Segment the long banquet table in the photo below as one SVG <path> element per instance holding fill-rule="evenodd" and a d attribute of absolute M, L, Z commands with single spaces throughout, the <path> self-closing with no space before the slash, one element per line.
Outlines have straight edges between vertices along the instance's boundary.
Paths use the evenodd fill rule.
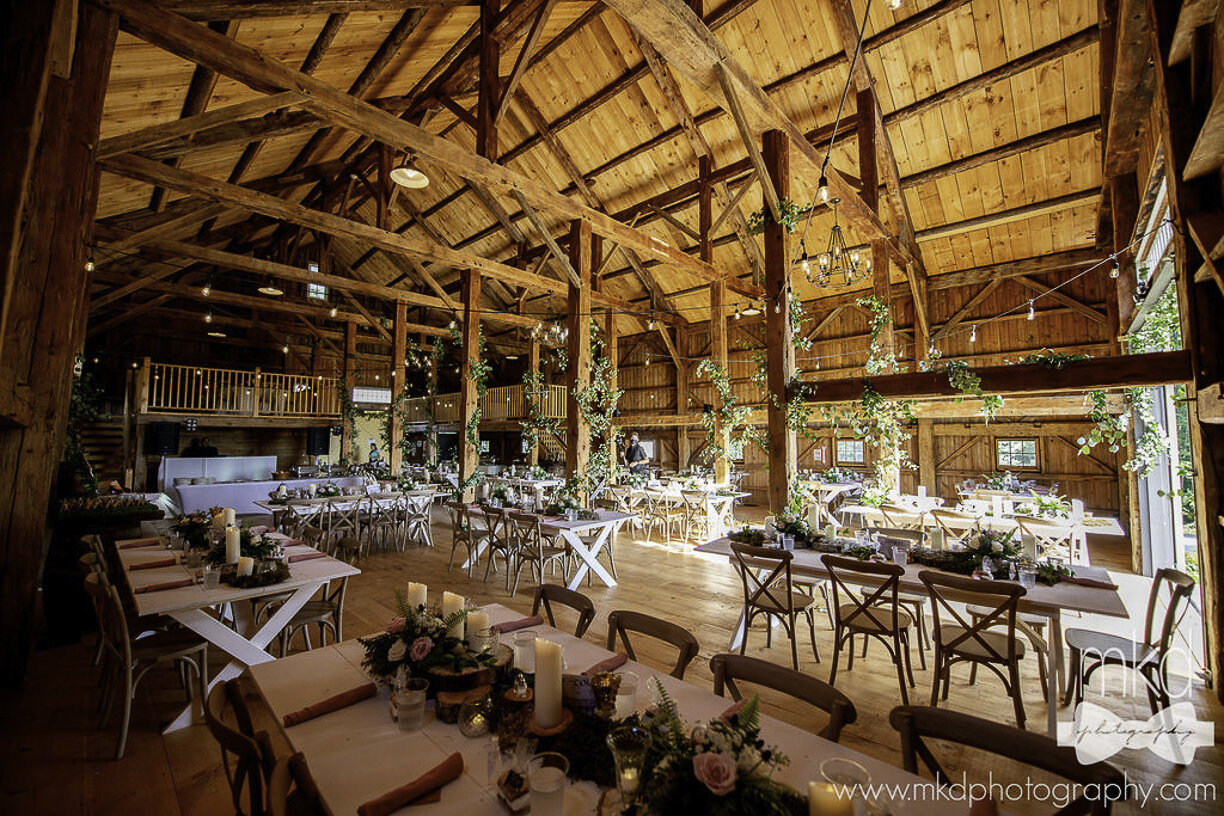
<path fill-rule="evenodd" d="M 441 723 L 427 710 L 425 727 L 415 732 L 402 732 L 390 718 L 387 698 L 380 695 L 283 730 L 293 750 L 303 752 L 328 810 L 334 814 L 352 814 L 363 803 L 422 774 L 456 751 L 464 754 L 465 770 L 462 776 L 442 789 L 440 802 L 404 808 L 396 813 L 432 816 L 461 813 L 465 816 L 503 816 L 507 812 L 489 782 L 489 738 L 464 738 L 456 726 Z M 352 640 L 251 667 L 250 674 L 279 722 L 285 714 L 369 681 L 360 666 L 363 650 L 358 641 Z M 898 768 L 768 716 L 762 716 L 762 737 L 791 757 L 777 778 L 806 794 L 808 780 L 818 779 L 821 761 L 835 757 L 851 758 L 868 770 L 874 783 L 908 784 L 920 779 Z M 715 718 L 732 702 L 705 689 L 632 661 L 618 671 L 631 671 L 639 676 L 639 710 L 656 677 L 676 701 L 688 725 Z M 534 632 L 562 645 L 567 672 L 577 673 L 612 654 L 600 646 L 544 625 L 500 636 L 507 645 L 521 632 Z M 964 813 L 967 808 L 960 804 L 933 801 L 906 803 L 904 812 L 908 815 Z M 493 623 L 517 619 L 521 614 L 500 605 L 485 606 Z M 566 814 L 576 812 L 575 802 L 567 802 Z"/>
<path fill-rule="evenodd" d="M 1049 618 L 1048 640 L 1050 647 L 1047 651 L 1048 733 L 1053 736 L 1057 733 L 1057 702 L 1060 698 L 1060 680 L 1063 661 L 1063 642 L 1061 616 L 1064 611 L 1097 614 L 1120 618 L 1130 617 L 1116 587 L 1110 589 L 1065 583 L 1049 586 L 1038 583 L 1020 599 L 1018 610 Z M 806 549 L 794 549 L 791 574 L 797 579 L 809 578 L 826 579 L 830 576 L 821 559 L 823 553 Z M 927 591 L 917 574 L 930 568 L 910 562 L 899 580 L 899 591 L 925 595 Z M 720 538 L 697 547 L 696 552 L 725 556 L 734 561 L 729 538 Z M 1109 575 L 1104 569 L 1077 565 L 1074 572 L 1086 578 L 1108 581 Z M 744 634 L 743 613 L 728 648 L 735 648 Z M 864 585 L 878 586 L 883 579 L 862 575 Z M 948 596 L 955 600 L 964 600 L 949 592 Z"/>
<path fill-rule="evenodd" d="M 193 572 L 181 564 L 151 567 L 145 565 L 166 560 L 172 553 L 161 546 L 130 546 L 132 541 L 117 541 L 118 555 L 137 613 L 142 616 L 163 614 L 170 616 L 231 656 L 233 660 L 210 681 L 209 687 L 239 675 L 243 667 L 274 660 L 265 648 L 308 600 L 327 582 L 359 574 L 361 570 L 329 556 L 318 556 L 312 548 L 298 544 L 286 544 L 285 549 L 291 575 L 285 582 L 261 587 L 236 588 L 223 583 L 211 591 L 194 582 Z M 248 634 L 241 633 L 207 613 L 209 608 L 288 592 L 292 593 L 268 620 Z M 189 724 L 189 709 L 172 723 L 169 730 Z M 149 591 L 145 587 L 188 581 L 192 584 Z"/>
<path fill-rule="evenodd" d="M 323 477 L 265 481 L 223 482 L 210 484 L 180 485 L 175 487 L 184 513 L 205 511 L 212 507 L 223 507 L 232 508 L 240 515 L 264 513 L 256 502 L 265 501 L 282 484 L 291 489 L 306 488 L 311 484 L 331 483 L 341 487 L 364 487 L 363 477 L 337 477 L 330 479 Z"/>

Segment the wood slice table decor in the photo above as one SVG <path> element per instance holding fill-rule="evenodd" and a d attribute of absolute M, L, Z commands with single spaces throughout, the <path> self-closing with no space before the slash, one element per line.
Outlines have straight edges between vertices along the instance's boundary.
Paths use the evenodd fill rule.
<path fill-rule="evenodd" d="M 438 690 L 435 695 L 435 713 L 439 721 L 449 724 L 457 724 L 463 703 L 470 698 L 477 698 L 489 694 L 493 688 L 489 683 L 462 690 Z"/>
<path fill-rule="evenodd" d="M 548 737 L 555 736 L 563 732 L 572 725 L 574 718 L 573 712 L 566 708 L 561 708 L 561 720 L 554 726 L 547 728 L 542 727 L 532 719 L 528 727 L 528 732 L 533 735 L 539 737 Z"/>
<path fill-rule="evenodd" d="M 491 665 L 472 666 L 456 669 L 446 666 L 436 666 L 425 670 L 432 689 L 438 695 L 444 692 L 459 692 L 465 694 L 481 686 L 490 686 L 494 684 L 499 673 L 507 670 L 512 660 L 512 651 L 510 647 L 498 643 L 491 651 L 493 661 Z"/>

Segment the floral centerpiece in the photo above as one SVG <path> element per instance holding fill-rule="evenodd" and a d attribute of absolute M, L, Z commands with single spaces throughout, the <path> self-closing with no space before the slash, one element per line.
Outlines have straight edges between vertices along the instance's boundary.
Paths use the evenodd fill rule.
<path fill-rule="evenodd" d="M 767 746 L 760 735 L 759 699 L 754 696 L 736 712 L 688 730 L 676 705 L 662 686 L 658 684 L 661 701 L 657 713 L 644 715 L 640 724 L 651 734 L 641 794 L 647 811 L 659 814 L 779 814 L 807 814 L 807 799 L 792 788 L 772 778 L 775 771 L 789 763 L 788 758 L 775 748 Z"/>
<path fill-rule="evenodd" d="M 267 535 L 268 528 L 262 526 L 254 527 L 245 522 L 240 528 L 240 557 L 249 557 L 257 560 L 270 558 L 275 550 L 279 545 L 279 541 Z M 205 563 L 216 565 L 226 563 L 226 545 L 223 537 L 218 543 L 214 545 L 204 557 Z"/>
<path fill-rule="evenodd" d="M 551 501 L 545 508 L 543 512 L 545 515 L 556 516 L 564 515 L 572 510 L 577 511 L 581 509 L 582 505 L 575 494 L 564 491 L 559 491 L 553 497 Z"/>
<path fill-rule="evenodd" d="M 195 548 L 201 548 L 208 545 L 208 535 L 213 526 L 212 514 L 198 511 L 193 513 L 177 516 L 170 526 L 171 530 L 181 538 L 187 541 L 189 546 Z"/>
<path fill-rule="evenodd" d="M 650 478 L 647 473 L 637 473 L 627 468 L 622 468 L 617 471 L 617 481 L 621 484 L 629 486 L 638 489 L 644 488 L 648 485 Z"/>
<path fill-rule="evenodd" d="M 523 475 L 524 478 L 530 480 L 545 480 L 549 478 L 549 475 L 546 469 L 538 465 L 527 468 Z"/>
<path fill-rule="evenodd" d="M 935 568 L 963 574 L 971 574 L 981 568 L 984 559 L 988 558 L 997 564 L 1015 561 L 1021 556 L 1022 548 L 1012 541 L 1016 531 L 999 532 L 984 530 L 975 530 L 966 540 L 965 548 L 961 550 L 950 550 L 934 551 L 923 548 L 910 551 L 910 559 L 916 563 Z"/>
<path fill-rule="evenodd" d="M 490 498 L 494 499 L 503 506 L 511 505 L 518 499 L 513 490 L 503 484 L 497 484 L 490 492 Z"/>
<path fill-rule="evenodd" d="M 1063 497 L 1053 493 L 1043 496 L 1033 491 L 1029 491 L 1033 501 L 1025 507 L 1017 509 L 1016 515 L 1021 515 L 1054 520 L 1065 520 L 1070 518 L 1071 510 L 1070 502 Z"/>
<path fill-rule="evenodd" d="M 988 475 L 983 475 L 984 487 L 991 490 L 1008 491 L 1016 489 L 1019 485 L 1017 477 L 1009 471 L 1005 471 L 1002 473 L 995 473 Z"/>
<path fill-rule="evenodd" d="M 322 484 L 317 485 L 315 493 L 315 497 L 320 498 L 327 498 L 340 496 L 343 493 L 340 487 L 329 481 Z"/>
<path fill-rule="evenodd" d="M 414 479 L 410 478 L 400 478 L 396 484 L 396 489 L 400 492 L 409 492 L 419 489 L 418 485 Z"/>
<path fill-rule="evenodd" d="M 878 507 L 889 502 L 890 497 L 887 491 L 872 487 L 864 490 L 859 502 L 865 506 Z"/>
<path fill-rule="evenodd" d="M 421 677 L 429 668 L 446 667 L 457 671 L 465 668 L 492 665 L 495 658 L 486 653 L 477 654 L 467 651 L 463 641 L 450 635 L 452 628 L 466 619 L 466 611 L 461 610 L 444 617 L 437 609 L 410 605 L 403 593 L 397 590 L 395 594 L 395 617 L 389 622 L 382 633 L 358 639 L 365 651 L 362 665 L 372 677 L 390 682 L 401 667 L 406 667 L 408 674 Z"/>
<path fill-rule="evenodd" d="M 814 471 L 812 475 L 816 480 L 826 484 L 843 484 L 857 482 L 859 479 L 858 475 L 852 471 L 833 466 L 823 471 Z"/>

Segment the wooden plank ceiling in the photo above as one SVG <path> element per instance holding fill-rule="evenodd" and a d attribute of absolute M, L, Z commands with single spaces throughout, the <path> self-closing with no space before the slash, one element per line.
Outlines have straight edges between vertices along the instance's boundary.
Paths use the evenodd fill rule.
<path fill-rule="evenodd" d="M 871 78 L 922 260 L 929 277 L 1093 246 L 1101 187 L 1100 74 L 1096 0 L 905 0 L 895 13 L 876 1 L 866 22 L 863 62 Z M 709 148 L 715 170 L 742 163 L 715 204 L 714 269 L 742 282 L 729 304 L 744 304 L 752 287 L 755 249 L 743 232 L 743 220 L 763 199 L 726 100 L 703 89 L 614 10 L 648 3 L 508 0 L 499 23 L 501 77 L 521 77 L 498 122 L 499 164 L 634 226 L 640 233 L 696 256 L 697 193 L 668 195 L 697 179 L 699 151 Z M 260 92 L 122 31 L 115 50 L 102 125 L 102 143 L 185 171 L 377 225 L 377 173 L 369 139 L 292 100 L 274 112 Z M 179 241 L 302 268 L 328 247 L 331 274 L 421 295 L 413 320 L 444 327 L 459 296 L 459 269 L 449 263 L 371 248 L 370 242 L 299 227 L 228 201 L 210 202 L 112 170 L 135 163 L 122 151 L 102 175 L 93 325 L 118 326 L 125 312 L 207 308 L 188 295 L 209 279 L 217 291 L 256 298 L 261 276 L 155 246 L 158 241 Z M 351 93 L 474 154 L 477 59 L 480 4 L 458 0 L 383 2 L 375 0 L 240 3 L 223 0 L 165 0 L 160 4 L 335 88 Z M 850 65 L 838 18 L 846 4 L 860 26 L 867 0 L 731 0 L 699 12 L 730 56 L 800 132 L 824 134 L 814 150 L 823 155 Z M 563 261 L 545 258 L 539 224 L 560 241 L 569 227 L 554 211 L 525 212 L 522 201 L 425 156 L 416 157 L 431 180 L 426 190 L 397 190 L 385 223 L 405 236 L 525 268 L 557 282 L 567 280 Z M 653 312 L 671 309 L 688 323 L 708 317 L 708 278 L 675 264 L 618 252 L 602 268 L 601 290 L 610 302 L 626 302 L 617 326 L 622 333 L 641 330 Z M 564 299 L 503 280 L 484 287 L 484 308 L 539 317 L 564 309 Z M 851 182 L 861 176 L 856 141 L 856 93 L 850 93 L 831 164 Z M 818 172 L 795 159 L 790 187 L 802 203 L 814 199 Z M 324 306 L 306 314 L 324 333 L 355 314 L 351 301 L 338 300 L 335 319 Z M 807 248 L 821 251 L 833 221 L 830 210 L 819 207 L 811 218 Z M 387 289 L 354 292 L 374 316 L 391 313 Z M 894 236 L 902 232 L 897 210 L 881 196 L 882 220 Z M 216 113 L 204 129 L 172 131 L 178 119 Z M 489 331 L 524 331 L 530 320 L 493 320 Z M 285 284 L 286 299 L 305 305 L 301 280 Z M 735 214 L 719 220 L 723 207 L 749 182 Z M 796 293 L 805 300 L 822 295 L 796 275 Z M 851 224 L 847 240 L 854 245 L 869 239 Z"/>

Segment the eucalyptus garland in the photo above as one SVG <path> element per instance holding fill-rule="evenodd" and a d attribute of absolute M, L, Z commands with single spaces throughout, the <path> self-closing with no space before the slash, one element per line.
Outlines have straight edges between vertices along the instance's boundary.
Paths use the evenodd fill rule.
<path fill-rule="evenodd" d="M 592 366 L 590 384 L 584 388 L 575 388 L 575 399 L 590 430 L 590 450 L 587 469 L 584 474 L 578 474 L 585 492 L 595 495 L 613 478 L 616 464 L 613 460 L 612 449 L 622 430 L 612 422 L 624 391 L 613 386 L 611 377 L 615 362 L 601 355 Z M 602 343 L 592 348 L 603 352 Z"/>
<path fill-rule="evenodd" d="M 528 405 L 528 413 L 526 418 L 520 421 L 523 439 L 531 449 L 537 449 L 543 439 L 550 435 L 560 434 L 562 420 L 558 417 L 546 416 L 543 406 L 549 394 L 549 386 L 544 380 L 542 372 L 537 368 L 529 371 L 524 376 L 523 385 Z"/>
<path fill-rule="evenodd" d="M 788 198 L 781 198 L 778 202 L 779 223 L 788 234 L 793 234 L 806 213 L 808 207 L 803 207 Z M 758 210 L 751 213 L 747 221 L 749 235 L 759 235 L 763 234 L 768 224 L 774 223 L 773 212 L 766 203 Z"/>
<path fill-rule="evenodd" d="M 479 447 L 479 427 L 482 417 L 482 410 L 483 400 L 487 392 L 490 367 L 485 357 L 486 342 L 482 330 L 478 330 L 476 355 L 469 359 L 469 365 L 468 378 L 476 385 L 476 403 L 474 411 L 467 424 L 465 431 L 467 439 L 473 446 Z"/>
<path fill-rule="evenodd" d="M 806 321 L 806 314 L 802 300 L 792 292 L 789 300 L 788 313 L 792 344 L 798 350 L 810 350 L 814 342 L 804 334 L 803 328 Z"/>
<path fill-rule="evenodd" d="M 711 464 L 720 459 L 730 462 L 732 452 L 721 444 L 721 437 L 755 443 L 764 450 L 767 445 L 767 437 L 748 421 L 753 411 L 749 406 L 741 405 L 731 386 L 728 369 L 707 358 L 696 367 L 697 377 L 708 376 L 718 395 L 718 405 L 711 411 L 702 413 L 702 423 L 706 433 L 706 443 L 701 452 L 702 461 Z M 717 433 L 721 425 L 724 434 Z"/>
<path fill-rule="evenodd" d="M 1000 395 L 988 394 L 981 388 L 981 378 L 973 372 L 968 363 L 962 360 L 947 360 L 938 368 L 947 374 L 949 385 L 967 396 L 974 396 L 980 398 L 982 403 L 980 413 L 985 417 L 985 421 L 989 423 L 1003 404 L 1003 399 Z"/>
<path fill-rule="evenodd" d="M 1041 351 L 1027 355 L 1016 360 L 1013 364 L 1036 364 L 1052 370 L 1060 370 L 1072 363 L 1088 359 L 1090 355 L 1082 354 L 1070 354 L 1054 351 L 1048 348 Z"/>

